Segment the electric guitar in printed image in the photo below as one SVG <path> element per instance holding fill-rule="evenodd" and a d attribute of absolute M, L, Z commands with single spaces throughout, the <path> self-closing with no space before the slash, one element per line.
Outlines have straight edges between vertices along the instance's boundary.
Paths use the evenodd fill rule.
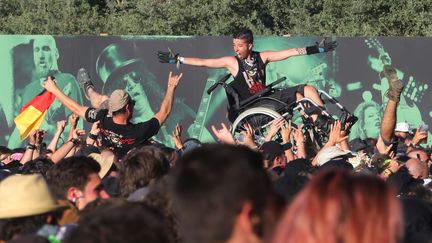
<path fill-rule="evenodd" d="M 410 77 L 403 80 L 405 87 L 402 93 L 400 101 L 398 108 L 398 120 L 407 121 L 410 125 L 414 124 L 417 126 L 422 120 L 420 111 L 418 107 L 422 100 L 428 89 L 428 84 L 419 81 L 412 77 Z M 384 65 L 386 64 L 391 65 L 392 60 L 388 52 L 386 52 L 383 46 L 377 38 L 366 38 L 365 41 L 366 45 L 371 49 L 376 49 L 379 55 L 379 60 L 369 59 L 371 65 L 373 69 L 379 65 Z M 383 78 L 383 75 L 381 73 L 380 78 L 381 84 L 377 85 L 374 84 L 373 88 L 380 90 L 381 92 L 383 103 L 386 101 L 385 94 L 388 87 L 388 83 L 387 79 Z M 397 69 L 398 76 L 400 77 L 405 76 L 403 72 Z"/>
<path fill-rule="evenodd" d="M 324 72 L 327 67 L 328 67 L 327 63 L 321 63 L 308 71 L 307 75 L 306 73 L 306 77 L 303 81 L 303 83 L 309 83 L 315 87 L 317 89 L 323 90 L 326 85 L 325 84 L 326 80 L 324 76 Z"/>
<path fill-rule="evenodd" d="M 199 140 L 203 142 L 210 142 L 214 141 L 214 139 L 206 127 L 205 129 L 205 123 L 211 99 L 213 93 L 207 94 L 206 90 L 216 83 L 217 78 L 209 78 L 206 83 L 199 108 L 195 119 L 193 123 L 188 129 L 188 133 L 189 137 L 198 139 Z"/>

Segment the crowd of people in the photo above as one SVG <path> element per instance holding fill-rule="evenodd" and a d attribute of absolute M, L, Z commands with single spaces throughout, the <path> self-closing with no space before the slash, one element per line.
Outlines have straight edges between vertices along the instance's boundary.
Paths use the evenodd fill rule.
<path fill-rule="evenodd" d="M 389 85 L 379 136 L 348 141 L 351 124 L 334 119 L 325 119 L 319 111 L 311 116 L 316 126 L 328 128 L 327 140 L 320 149 L 310 145 L 300 125 L 279 117 L 272 122 L 262 144 L 254 139 L 254 128 L 245 123 L 241 141 L 234 137 L 225 123 L 211 128 L 219 143 L 204 144 L 195 138 L 184 138 L 180 123 L 172 133 L 173 148 L 157 142 L 151 138 L 158 133 L 173 109 L 176 89 L 183 75 L 169 73 L 165 96 L 158 111 L 148 121 L 132 123 L 135 102 L 125 90 L 116 90 L 106 97 L 98 93 L 85 70 L 80 70 L 77 79 L 83 89 L 84 97 L 97 97 L 90 103 L 96 107 L 86 107 L 61 91 L 54 76 L 49 75 L 41 85 L 54 95 L 64 107 L 73 113 L 67 121 L 58 121 L 56 134 L 49 142 L 44 139 L 45 131 L 36 129 L 29 134 L 25 148 L 0 147 L 0 242 L 118 242 L 253 243 L 257 242 L 354 243 L 432 242 L 432 198 L 430 173 L 432 164 L 432 155 L 425 142 L 428 134 L 427 127 L 419 125 L 414 133 L 407 123 L 397 123 L 397 109 L 404 84 L 397 77 L 395 69 L 387 65 L 383 71 Z M 159 53 L 160 62 L 228 69 L 234 77 L 234 88 L 243 100 L 265 88 L 265 65 L 270 62 L 281 60 L 294 56 L 321 53 L 334 50 L 336 43 L 321 42 L 313 46 L 279 51 L 254 52 L 252 31 L 241 30 L 232 35 L 236 56 L 211 59 L 184 57 L 171 53 Z M 306 85 L 274 91 L 273 98 L 295 101 L 305 96 L 325 108 L 315 89 Z M 80 119 L 92 124 L 89 132 L 76 127 Z M 60 145 L 59 138 L 64 135 L 68 139 Z"/>

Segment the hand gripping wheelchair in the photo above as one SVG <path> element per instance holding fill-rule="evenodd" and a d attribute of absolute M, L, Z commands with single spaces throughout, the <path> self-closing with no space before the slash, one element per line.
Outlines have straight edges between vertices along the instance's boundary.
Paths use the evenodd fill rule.
<path fill-rule="evenodd" d="M 306 137 L 307 141 L 311 142 L 315 149 L 320 149 L 327 141 L 330 129 L 330 125 L 336 120 L 327 110 L 319 106 L 312 100 L 305 97 L 292 103 L 288 104 L 268 95 L 277 90 L 273 87 L 286 80 L 286 77 L 282 77 L 268 85 L 265 89 L 244 100 L 240 101 L 237 92 L 226 81 L 230 78 L 231 74 L 227 74 L 207 90 L 208 95 L 219 85 L 223 86 L 226 92 L 228 99 L 228 118 L 232 123 L 232 127 L 231 131 L 235 139 L 239 138 L 240 134 L 243 130 L 246 123 L 250 124 L 254 130 L 254 142 L 259 145 L 263 143 L 269 129 L 274 119 L 282 117 L 286 120 L 292 120 L 296 112 L 301 113 L 302 123 L 301 128 Z M 357 117 L 354 116 L 334 98 L 324 91 L 318 90 L 319 95 L 325 105 L 331 104 L 336 106 L 340 112 L 339 118 L 344 128 L 347 123 L 346 129 L 348 129 L 357 121 Z M 310 116 L 317 113 L 318 119 L 314 122 Z M 281 134 L 278 132 L 276 140 L 281 142 Z M 277 106 L 265 105 L 270 103 L 278 104 Z M 292 126 L 297 128 L 298 126 L 292 122 Z"/>

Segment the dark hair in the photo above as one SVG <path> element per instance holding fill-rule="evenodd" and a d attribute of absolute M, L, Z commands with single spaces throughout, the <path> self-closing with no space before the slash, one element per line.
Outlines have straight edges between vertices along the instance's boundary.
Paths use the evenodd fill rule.
<path fill-rule="evenodd" d="M 7 147 L 3 146 L 0 146 L 0 155 L 5 154 L 11 154 L 12 152 L 12 150 Z"/>
<path fill-rule="evenodd" d="M 17 236 L 22 234 L 37 233 L 31 231 L 36 231 L 40 228 L 46 223 L 49 216 L 54 213 L 46 213 L 38 215 L 14 218 L 4 219 L 0 219 L 0 241 L 8 241 Z"/>
<path fill-rule="evenodd" d="M 17 153 L 25 153 L 25 150 L 27 149 L 23 148 L 14 148 L 16 149 L 12 149 L 11 152 L 12 154 Z"/>
<path fill-rule="evenodd" d="M 173 167 L 176 163 L 179 158 L 179 154 L 176 149 L 175 149 L 168 147 L 165 146 L 160 148 L 161 152 L 162 151 L 169 162 L 170 166 Z"/>
<path fill-rule="evenodd" d="M 268 201 L 268 197 L 272 191 L 269 178 L 263 167 L 262 154 L 242 146 L 215 144 L 207 144 L 185 155 L 174 169 L 170 183 L 170 187 L 172 191 L 174 209 L 179 221 L 179 226 L 185 241 L 190 243 L 201 242 L 224 242 L 230 237 L 236 218 L 247 200 L 252 204 L 254 216 L 261 217 Z M 262 225 L 254 225 L 255 234 L 262 236 Z"/>
<path fill-rule="evenodd" d="M 246 41 L 247 43 L 252 44 L 253 44 L 254 39 L 253 34 L 251 30 L 246 28 L 241 28 L 235 31 L 234 32 L 232 36 L 233 39 L 241 39 Z"/>
<path fill-rule="evenodd" d="M 66 243 L 76 243 L 111 242 L 124 242 L 133 243 L 137 242 L 158 243 L 167 243 L 172 242 L 170 236 L 167 231 L 161 216 L 157 211 L 141 203 L 121 202 L 117 201 L 111 205 L 109 201 L 103 205 L 82 217 L 78 223 L 78 227 L 72 231 L 68 238 L 63 241 Z"/>
<path fill-rule="evenodd" d="M 140 188 L 148 185 L 151 180 L 161 177 L 168 172 L 169 168 L 169 163 L 163 152 L 159 149 L 151 146 L 144 146 L 136 149 L 127 154 L 123 160 L 119 175 L 120 183 L 120 189 L 122 197 L 128 197 L 131 193 Z"/>
<path fill-rule="evenodd" d="M 24 165 L 21 170 L 21 174 L 40 174 L 45 178 L 46 178 L 46 174 L 47 172 L 54 164 L 51 160 L 47 158 L 39 157 L 24 164 Z"/>
<path fill-rule="evenodd" d="M 76 187 L 82 191 L 88 182 L 90 174 L 98 173 L 100 169 L 100 165 L 93 159 L 89 157 L 80 156 L 68 157 L 70 158 L 63 159 L 53 166 L 48 171 L 46 177 L 48 184 L 54 196 L 58 199 L 67 199 L 66 195 L 67 191 L 70 187 Z"/>
<path fill-rule="evenodd" d="M 168 176 L 165 176 L 158 180 L 155 181 L 149 185 L 150 190 L 142 202 L 147 205 L 158 210 L 164 217 L 167 228 L 173 236 L 174 242 L 182 242 L 179 232 L 178 225 L 178 221 L 174 213 L 173 205 L 172 201 L 172 197 L 169 192 L 168 183 Z"/>

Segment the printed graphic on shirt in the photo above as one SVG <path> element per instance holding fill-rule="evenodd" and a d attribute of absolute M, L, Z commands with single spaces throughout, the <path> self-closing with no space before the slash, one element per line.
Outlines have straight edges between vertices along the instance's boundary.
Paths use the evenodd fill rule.
<path fill-rule="evenodd" d="M 109 143 L 114 146 L 118 148 L 123 148 L 124 145 L 130 145 L 135 144 L 135 139 L 133 138 L 124 138 L 124 136 L 108 130 L 104 129 L 101 128 L 101 133 L 105 136 L 103 136 L 106 140 Z"/>
<path fill-rule="evenodd" d="M 264 89 L 265 87 L 262 82 L 259 78 L 260 76 L 258 72 L 258 69 L 257 60 L 253 58 L 251 60 L 247 60 L 245 59 L 241 61 L 242 66 L 245 71 L 241 72 L 249 88 L 249 92 L 254 94 Z"/>

